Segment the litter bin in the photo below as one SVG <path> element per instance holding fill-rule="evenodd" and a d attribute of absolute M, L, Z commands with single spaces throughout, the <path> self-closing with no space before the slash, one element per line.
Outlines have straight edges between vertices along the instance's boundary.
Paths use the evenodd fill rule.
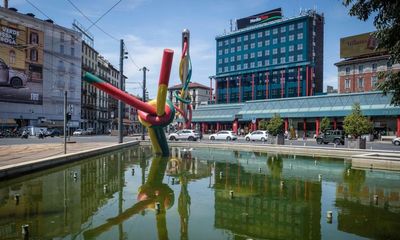
<path fill-rule="evenodd" d="M 279 134 L 278 136 L 277 134 L 277 144 L 280 145 L 284 145 L 284 141 L 285 141 L 284 135 Z"/>
<path fill-rule="evenodd" d="M 359 149 L 366 149 L 366 138 L 361 137 L 361 138 L 358 139 L 359 143 Z"/>

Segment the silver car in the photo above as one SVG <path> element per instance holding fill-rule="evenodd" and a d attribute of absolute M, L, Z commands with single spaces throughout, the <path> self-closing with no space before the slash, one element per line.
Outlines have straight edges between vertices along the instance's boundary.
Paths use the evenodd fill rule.
<path fill-rule="evenodd" d="M 263 141 L 263 142 L 267 140 L 268 138 L 268 132 L 266 131 L 260 130 L 256 130 L 258 131 L 253 131 L 253 132 L 246 135 L 245 138 L 246 141 Z"/>
<path fill-rule="evenodd" d="M 216 133 L 209 136 L 209 139 L 212 140 L 228 140 L 226 141 L 236 140 L 237 138 L 237 136 L 232 132 L 234 131 L 220 131 Z"/>
<path fill-rule="evenodd" d="M 13 87 L 15 88 L 19 88 L 25 86 L 27 82 L 27 77 L 24 73 L 11 69 L 0 57 L 0 84 L 4 85 L 8 85 Z"/>
<path fill-rule="evenodd" d="M 194 130 L 188 129 L 183 129 L 171 134 L 168 137 L 169 140 L 184 140 L 195 141 L 201 138 L 200 134 Z"/>

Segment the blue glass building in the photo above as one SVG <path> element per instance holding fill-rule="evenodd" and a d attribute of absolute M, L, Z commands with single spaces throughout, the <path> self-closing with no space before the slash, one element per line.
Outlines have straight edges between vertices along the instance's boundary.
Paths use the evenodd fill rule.
<path fill-rule="evenodd" d="M 247 27 L 221 35 L 216 37 L 216 58 L 215 97 L 216 103 L 236 103 L 251 100 L 306 96 L 317 95 L 322 92 L 323 84 L 323 53 L 324 19 L 323 15 L 310 10 L 302 12 L 298 17 L 280 19 Z"/>

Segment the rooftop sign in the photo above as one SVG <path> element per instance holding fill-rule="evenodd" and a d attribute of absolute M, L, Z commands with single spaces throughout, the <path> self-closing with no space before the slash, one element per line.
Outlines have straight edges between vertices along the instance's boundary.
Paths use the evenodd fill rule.
<path fill-rule="evenodd" d="M 277 9 L 272 10 L 258 14 L 243 18 L 237 20 L 237 28 L 240 29 L 246 28 L 246 27 L 255 25 L 282 18 L 282 13 L 281 8 L 277 8 Z"/>

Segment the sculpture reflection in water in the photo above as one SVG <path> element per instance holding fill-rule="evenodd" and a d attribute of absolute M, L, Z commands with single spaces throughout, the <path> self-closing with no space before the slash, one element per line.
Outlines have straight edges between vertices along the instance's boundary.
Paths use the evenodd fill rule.
<path fill-rule="evenodd" d="M 178 178 L 181 185 L 181 191 L 179 196 L 178 207 L 181 223 L 181 239 L 188 239 L 188 225 L 190 210 L 190 198 L 187 187 L 189 179 L 186 173 L 186 164 L 192 160 L 189 154 L 184 159 L 180 159 L 155 156 L 152 161 L 146 182 L 140 187 L 137 199 L 138 201 L 134 205 L 115 217 L 108 219 L 106 223 L 88 231 L 84 232 L 85 239 L 91 239 L 107 231 L 112 227 L 122 223 L 135 215 L 140 213 L 145 210 L 154 210 L 157 225 L 158 239 L 168 239 L 168 234 L 166 218 L 166 211 L 174 205 L 174 191 L 166 184 L 163 181 L 167 168 L 168 163 L 172 169 L 167 171 L 169 174 Z"/>

